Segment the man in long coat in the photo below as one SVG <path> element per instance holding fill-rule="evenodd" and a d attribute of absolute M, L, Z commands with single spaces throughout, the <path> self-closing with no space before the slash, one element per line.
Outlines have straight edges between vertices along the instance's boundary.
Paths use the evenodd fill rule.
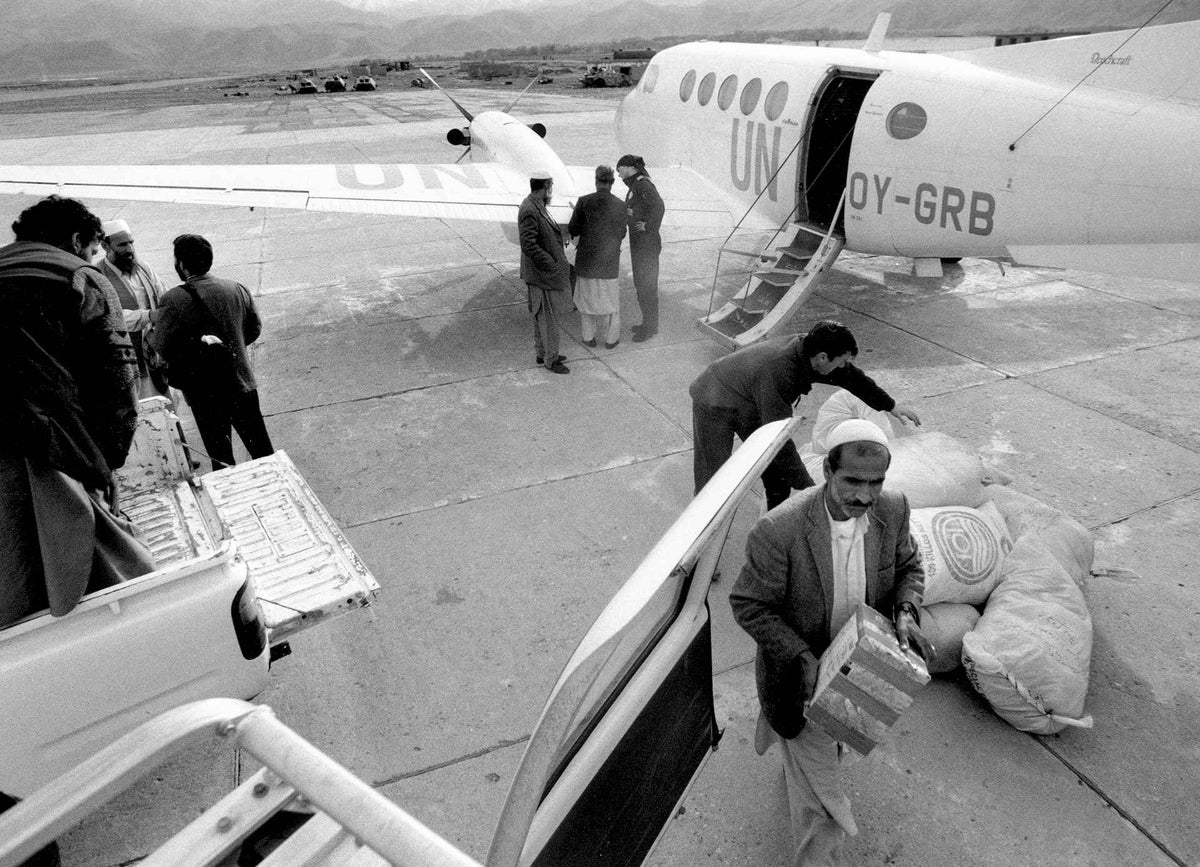
<path fill-rule="evenodd" d="M 520 277 L 528 286 L 528 304 L 534 320 L 534 338 L 537 363 L 556 374 L 568 374 L 570 369 L 563 364 L 564 356 L 560 355 L 560 320 L 566 313 L 570 290 L 570 264 L 566 257 L 562 230 L 546 209 L 553 194 L 553 180 L 549 172 L 536 172 L 530 179 L 531 191 L 519 207 L 518 228 L 521 251 Z"/>

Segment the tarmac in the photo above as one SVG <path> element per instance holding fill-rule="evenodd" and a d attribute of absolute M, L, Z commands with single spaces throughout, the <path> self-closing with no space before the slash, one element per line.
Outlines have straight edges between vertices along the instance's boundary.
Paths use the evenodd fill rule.
<path fill-rule="evenodd" d="M 242 281 L 254 294 L 266 327 L 252 354 L 270 434 L 294 461 L 384 587 L 377 604 L 298 635 L 261 697 L 289 725 L 472 856 L 482 861 L 525 742 L 560 669 L 594 618 L 692 496 L 689 382 L 724 350 L 698 334 L 693 323 L 708 307 L 720 237 L 709 231 L 670 230 L 662 256 L 662 331 L 648 343 L 632 344 L 628 327 L 638 320 L 626 256 L 622 275 L 623 337 L 614 351 L 584 348 L 574 322 L 564 346 L 571 375 L 555 377 L 536 365 L 516 248 L 494 224 L 92 200 L 98 215 L 130 221 L 141 258 L 170 280 L 170 238 L 183 231 L 204 233 L 216 246 L 215 273 Z M 1140 865 L 1200 863 L 1200 593 L 1200 294 L 1196 286 L 965 260 L 939 280 L 912 277 L 906 260 L 845 254 L 791 327 L 837 317 L 859 338 L 861 366 L 934 428 L 959 438 L 1012 478 L 1012 485 L 1074 516 L 1095 535 L 1097 567 L 1085 587 L 1095 638 L 1087 708 L 1096 726 L 1042 738 L 1021 734 L 995 715 L 962 678 L 938 679 L 921 693 L 884 745 L 845 769 L 860 833 L 848 846 L 847 863 L 867 865 Z M 19 103 L 3 107 L 0 164 L 452 162 L 459 154 L 443 137 L 459 115 L 441 95 L 415 90 L 129 109 L 23 113 Z M 763 506 L 756 493 L 739 510 L 711 596 L 717 714 L 725 733 L 648 864 L 784 865 L 790 845 L 778 752 L 754 755 L 753 642 L 733 623 L 726 597 L 741 564 L 744 537 Z M 234 785 L 248 769 L 215 748 L 174 761 L 61 840 L 65 865 L 130 864 Z M 570 164 L 614 163 L 613 98 L 530 93 L 513 113 L 548 125 L 548 140 Z M 471 111 L 505 107 L 510 94 L 461 88 L 455 94 Z M 799 405 L 808 427 L 828 389 L 818 389 Z M 5 222 L 34 199 L 0 196 Z"/>

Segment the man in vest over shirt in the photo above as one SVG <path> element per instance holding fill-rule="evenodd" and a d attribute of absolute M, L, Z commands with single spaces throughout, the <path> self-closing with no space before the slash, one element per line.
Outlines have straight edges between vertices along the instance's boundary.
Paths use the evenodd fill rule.
<path fill-rule="evenodd" d="M 134 238 L 127 221 L 118 219 L 102 222 L 102 245 L 106 256 L 97 266 L 115 290 L 123 308 L 125 325 L 135 352 L 138 370 L 138 398 L 160 395 L 170 398 L 168 387 L 162 374 L 154 364 L 155 358 L 147 358 L 147 337 L 152 327 L 152 314 L 157 308 L 165 287 L 154 271 L 138 259 L 134 247 Z"/>

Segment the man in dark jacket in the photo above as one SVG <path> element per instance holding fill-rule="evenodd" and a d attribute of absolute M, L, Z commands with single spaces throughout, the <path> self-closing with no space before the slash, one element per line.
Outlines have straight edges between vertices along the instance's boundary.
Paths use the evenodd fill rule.
<path fill-rule="evenodd" d="M 272 454 L 274 450 L 261 413 L 257 385 L 249 363 L 247 349 L 261 334 L 261 324 L 250 292 L 243 284 L 210 275 L 213 254 L 211 244 L 200 235 L 184 234 L 174 239 L 175 270 L 184 283 L 169 290 L 161 299 L 149 341 L 166 363 L 170 383 L 181 389 L 190 408 L 214 470 L 235 464 L 231 429 L 236 430 L 252 459 Z"/>
<path fill-rule="evenodd" d="M 628 190 L 626 200 L 631 262 L 636 293 L 642 316 L 642 324 L 633 328 L 633 342 L 642 342 L 656 335 L 659 327 L 659 302 L 658 293 L 659 259 L 662 247 L 660 229 L 665 212 L 665 206 L 647 171 L 642 157 L 627 153 L 618 160 L 617 169 Z"/>
<path fill-rule="evenodd" d="M 621 243 L 626 231 L 626 211 L 624 203 L 611 192 L 614 182 L 614 173 L 611 167 L 602 164 L 595 171 L 596 192 L 582 196 L 577 202 L 568 226 L 569 234 L 578 244 L 575 261 L 576 281 L 574 293 L 575 304 L 581 315 L 581 329 L 584 345 L 595 349 L 597 333 L 605 333 L 605 348 L 612 349 L 619 343 L 620 327 L 618 281 Z"/>
<path fill-rule="evenodd" d="M 826 484 L 798 495 L 760 519 L 746 541 L 746 561 L 729 597 L 734 617 L 757 643 L 756 681 L 761 710 L 755 748 L 762 755 L 775 735 L 780 739 L 794 843 L 793 866 L 838 864 L 844 838 L 857 832 L 849 801 L 842 790 L 836 741 L 803 717 L 805 702 L 811 699 L 817 682 L 819 657 L 862 602 L 893 619 L 901 650 L 915 643 L 928 659 L 931 649 L 918 627 L 925 571 L 909 528 L 910 509 L 903 493 L 881 491 L 891 457 L 885 434 L 868 420 L 854 419 L 840 423 L 831 434 L 825 469 Z"/>
<path fill-rule="evenodd" d="M 555 374 L 568 374 L 570 369 L 563 364 L 564 357 L 559 354 L 560 320 L 566 312 L 570 289 L 570 264 L 566 257 L 562 230 L 546 209 L 553 195 L 553 179 L 547 171 L 534 174 L 530 181 L 531 192 L 520 205 L 518 216 L 518 229 L 521 252 L 520 276 L 528 287 L 528 308 L 533 315 L 536 362 Z"/>
<path fill-rule="evenodd" d="M 26 209 L 12 226 L 17 240 L 0 251 L 0 363 L 0 555 L 0 627 L 47 607 L 54 616 L 66 615 L 85 594 L 153 570 L 150 552 L 135 538 L 133 526 L 115 512 L 113 471 L 124 464 L 137 423 L 134 353 L 124 327 L 121 305 L 108 281 L 86 263 L 98 249 L 101 222 L 78 201 L 51 196 Z"/>
<path fill-rule="evenodd" d="M 794 404 L 818 382 L 846 389 L 874 409 L 888 412 L 903 422 L 909 420 L 919 425 L 920 419 L 912 409 L 901 405 L 851 362 L 859 348 L 850 330 L 837 322 L 819 321 L 806 335 L 755 344 L 712 362 L 689 388 L 693 403 L 694 469 L 694 493 L 698 493 L 731 454 L 735 435 L 744 440 L 755 430 L 766 423 L 792 417 Z M 793 443 L 787 443 L 762 475 L 768 508 L 774 508 L 788 497 L 792 489 L 803 489 L 814 485 Z"/>

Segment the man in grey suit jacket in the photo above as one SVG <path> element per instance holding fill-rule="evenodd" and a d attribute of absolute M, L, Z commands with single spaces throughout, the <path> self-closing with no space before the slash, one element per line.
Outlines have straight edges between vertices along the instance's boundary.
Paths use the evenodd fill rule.
<path fill-rule="evenodd" d="M 566 257 L 562 230 L 547 210 L 553 191 L 553 181 L 549 173 L 534 173 L 530 181 L 531 192 L 519 206 L 518 227 L 521 251 L 520 277 L 527 284 L 529 310 L 533 314 L 536 361 L 553 373 L 564 374 L 570 373 L 559 353 L 559 321 L 566 312 L 570 289 L 570 265 Z"/>
<path fill-rule="evenodd" d="M 772 731 L 781 741 L 793 835 L 795 865 L 837 864 L 845 837 L 857 833 L 848 800 L 842 791 L 836 742 L 814 725 L 805 725 L 803 710 L 816 685 L 818 659 L 861 601 L 895 619 L 898 640 L 907 649 L 910 640 L 927 649 L 917 625 L 925 578 L 919 552 L 909 531 L 909 506 L 903 494 L 881 491 L 891 457 L 884 432 L 869 422 L 857 419 L 838 424 L 829 437 L 831 447 L 825 463 L 826 485 L 807 489 L 766 514 L 753 528 L 746 544 L 746 562 L 729 596 L 736 620 L 757 641 L 756 680 L 762 712 L 756 744 L 763 753 Z"/>

